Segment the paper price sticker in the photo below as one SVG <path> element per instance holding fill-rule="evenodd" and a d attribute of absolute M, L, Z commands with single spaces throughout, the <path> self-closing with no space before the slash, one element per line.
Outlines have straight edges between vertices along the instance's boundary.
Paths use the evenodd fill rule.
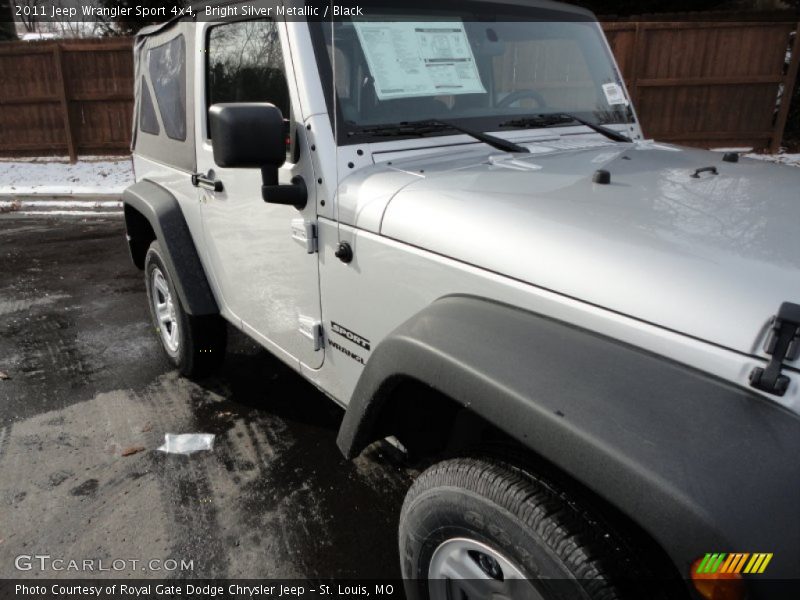
<path fill-rule="evenodd" d="M 628 105 L 628 101 L 621 87 L 615 83 L 607 83 L 602 85 L 602 88 L 608 104 L 612 106 L 617 105 Z"/>
<path fill-rule="evenodd" d="M 371 73 L 374 79 L 376 95 L 381 100 L 412 97 L 475 93 L 486 93 L 462 21 L 446 22 L 356 22 L 354 25 Z"/>

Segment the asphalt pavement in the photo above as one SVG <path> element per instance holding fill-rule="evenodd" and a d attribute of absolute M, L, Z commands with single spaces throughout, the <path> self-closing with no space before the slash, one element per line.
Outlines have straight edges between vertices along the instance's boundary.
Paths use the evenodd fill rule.
<path fill-rule="evenodd" d="M 31 219 L 0 215 L 0 373 L 0 430 L 0 577 L 87 577 L 88 572 L 16 569 L 17 556 L 47 555 L 68 560 L 126 560 L 126 568 L 93 576 L 207 578 L 398 578 L 396 530 L 400 507 L 411 477 L 387 444 L 376 444 L 354 462 L 343 459 L 334 442 L 344 412 L 267 352 L 233 328 L 226 365 L 218 375 L 196 383 L 178 377 L 164 359 L 148 317 L 142 274 L 129 261 L 121 219 Z M 183 456 L 157 452 L 165 433 L 215 433 L 214 450 Z M 165 570 L 169 559 L 192 567 Z M 146 567 L 151 560 L 162 561 L 162 569 Z"/>

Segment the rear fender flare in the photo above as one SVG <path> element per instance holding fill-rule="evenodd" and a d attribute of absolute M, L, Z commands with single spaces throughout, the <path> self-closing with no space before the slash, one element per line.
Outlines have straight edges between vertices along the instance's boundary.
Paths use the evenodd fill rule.
<path fill-rule="evenodd" d="M 143 180 L 127 188 L 122 195 L 126 214 L 126 227 L 132 254 L 134 253 L 133 227 L 128 212 L 133 210 L 146 219 L 162 248 L 166 265 L 172 274 L 177 293 L 187 313 L 196 316 L 219 314 L 219 308 L 209 284 L 189 229 L 177 199 L 163 187 L 150 181 Z M 133 255 L 135 263 L 141 262 Z"/>

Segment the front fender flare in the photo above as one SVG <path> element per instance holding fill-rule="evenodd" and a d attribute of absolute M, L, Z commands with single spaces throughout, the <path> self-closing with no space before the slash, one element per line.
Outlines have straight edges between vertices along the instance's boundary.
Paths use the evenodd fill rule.
<path fill-rule="evenodd" d="M 427 384 L 476 413 L 589 488 L 634 520 L 664 548 L 684 576 L 692 560 L 708 552 L 774 552 L 770 577 L 800 577 L 800 454 L 800 417 L 762 397 L 691 368 L 606 337 L 552 319 L 483 299 L 454 295 L 437 301 L 401 326 L 376 347 L 358 383 L 339 432 L 338 443 L 345 456 L 356 456 L 377 434 L 373 426 L 395 383 L 408 378 Z"/>

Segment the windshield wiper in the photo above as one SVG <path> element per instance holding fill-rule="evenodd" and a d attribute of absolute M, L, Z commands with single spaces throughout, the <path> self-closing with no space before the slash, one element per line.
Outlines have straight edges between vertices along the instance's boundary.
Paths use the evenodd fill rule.
<path fill-rule="evenodd" d="M 389 136 L 400 136 L 423 135 L 450 130 L 459 131 L 502 151 L 509 152 L 528 153 L 528 149 L 507 140 L 482 132 L 463 127 L 450 122 L 436 119 L 424 120 L 372 126 L 367 126 L 347 132 L 348 136 L 358 135 Z"/>
<path fill-rule="evenodd" d="M 568 113 L 551 113 L 547 114 L 541 114 L 534 117 L 524 118 L 512 120 L 502 123 L 499 127 L 546 127 L 558 125 L 570 121 L 575 121 L 614 141 L 631 143 L 632 139 L 626 136 L 600 124 L 594 123 Z"/>

